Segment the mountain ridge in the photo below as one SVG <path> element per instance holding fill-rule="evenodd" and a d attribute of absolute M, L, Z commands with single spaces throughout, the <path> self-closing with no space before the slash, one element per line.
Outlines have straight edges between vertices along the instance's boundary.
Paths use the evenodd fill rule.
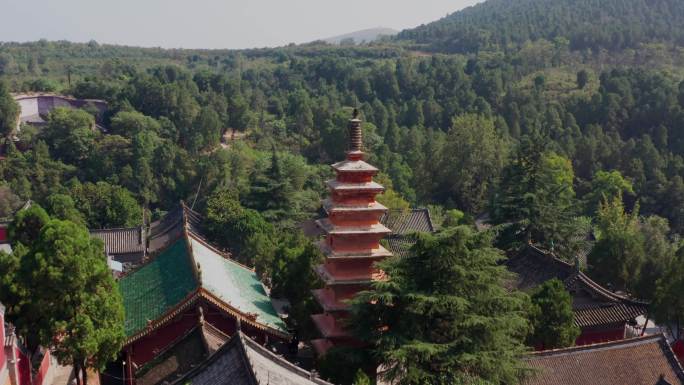
<path fill-rule="evenodd" d="M 453 13 L 441 19 L 415 28 L 401 31 L 397 36 L 397 40 L 411 41 L 426 50 L 453 53 L 468 53 L 491 49 L 517 49 L 528 41 L 534 41 L 542 39 L 564 43 L 561 39 L 565 39 L 572 50 L 597 49 L 617 50 L 636 47 L 640 44 L 652 42 L 668 42 L 684 46 L 684 4 L 679 0 L 489 0 Z"/>
<path fill-rule="evenodd" d="M 376 41 L 383 36 L 393 36 L 400 32 L 399 31 L 388 27 L 379 27 L 375 28 L 369 28 L 322 39 L 321 40 L 331 44 L 339 44 L 349 39 L 353 39 L 354 43 L 357 44 Z"/>

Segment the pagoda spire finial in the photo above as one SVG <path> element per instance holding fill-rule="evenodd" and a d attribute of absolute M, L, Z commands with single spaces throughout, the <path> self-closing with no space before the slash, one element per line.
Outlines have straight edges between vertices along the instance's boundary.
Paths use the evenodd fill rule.
<path fill-rule="evenodd" d="M 352 117 L 349 122 L 349 144 L 348 159 L 357 159 L 361 158 L 363 154 L 362 150 L 363 146 L 361 123 L 362 122 L 359 118 L 359 112 L 357 108 L 354 108 L 353 112 Z"/>

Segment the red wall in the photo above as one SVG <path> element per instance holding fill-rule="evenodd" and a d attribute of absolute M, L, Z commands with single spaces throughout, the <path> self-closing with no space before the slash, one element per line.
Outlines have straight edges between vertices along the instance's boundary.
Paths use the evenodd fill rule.
<path fill-rule="evenodd" d="M 611 328 L 601 329 L 583 329 L 580 335 L 576 341 L 576 345 L 578 346 L 611 341 L 620 340 L 625 338 L 625 329 L 624 325 L 617 325 Z"/>
<path fill-rule="evenodd" d="M 158 329 L 133 343 L 131 347 L 131 359 L 138 368 L 153 359 L 163 350 L 198 324 L 198 313 L 196 308 L 192 307 L 177 317 L 171 322 Z M 205 310 L 205 320 L 228 336 L 232 336 L 236 330 L 236 325 L 235 320 L 227 315 L 222 311 L 209 304 L 204 303 L 203 306 Z M 261 343 L 265 343 L 265 333 L 258 329 L 249 326 L 243 323 L 240 328 L 244 333 L 250 336 L 256 336 L 256 340 Z"/>
<path fill-rule="evenodd" d="M 4 349 L 5 345 L 5 341 L 4 318 L 4 314 L 0 309 L 0 371 L 5 367 L 6 363 L 5 351 Z"/>
<path fill-rule="evenodd" d="M 684 365 L 684 340 L 679 340 L 675 341 L 673 345 L 672 344 L 672 348 L 674 352 L 677 356 L 681 364 Z"/>
<path fill-rule="evenodd" d="M 157 354 L 178 338 L 188 332 L 197 322 L 197 315 L 194 309 L 192 309 L 175 318 L 175 320 L 156 330 L 144 337 L 134 342 L 131 351 L 131 359 L 139 368 L 149 361 L 155 358 Z"/>
<path fill-rule="evenodd" d="M 41 364 L 37 373 L 33 380 L 33 385 L 42 385 L 46 375 L 50 367 L 50 352 L 46 348 L 45 354 L 41 362 Z"/>
<path fill-rule="evenodd" d="M 16 354 L 19 362 L 17 366 L 18 382 L 19 385 L 31 385 L 31 367 L 29 358 L 23 353 L 21 349 L 15 346 Z"/>
<path fill-rule="evenodd" d="M 0 227 L 0 242 L 8 241 L 7 240 L 7 229 L 3 227 Z"/>

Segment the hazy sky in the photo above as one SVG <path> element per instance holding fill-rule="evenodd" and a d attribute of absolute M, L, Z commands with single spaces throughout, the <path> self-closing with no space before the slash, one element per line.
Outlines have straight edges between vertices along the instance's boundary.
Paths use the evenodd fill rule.
<path fill-rule="evenodd" d="M 242 48 L 284 45 L 291 42 L 302 43 L 368 28 L 383 27 L 398 29 L 410 28 L 442 17 L 452 12 L 480 2 L 477 0 L 220 0 L 1 0 L 2 18 L 0 25 L 0 41 L 31 41 L 43 38 L 51 40 L 87 41 L 94 39 L 101 43 L 113 43 L 130 45 L 193 48 Z"/>

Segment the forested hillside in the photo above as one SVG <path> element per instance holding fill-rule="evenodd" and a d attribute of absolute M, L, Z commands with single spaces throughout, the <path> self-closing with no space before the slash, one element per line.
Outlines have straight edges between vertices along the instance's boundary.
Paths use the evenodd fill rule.
<path fill-rule="evenodd" d="M 582 257 L 582 266 L 602 284 L 653 300 L 657 282 L 670 271 L 681 253 L 684 219 L 684 50 L 674 44 L 684 44 L 684 9 L 678 0 L 519 0 L 491 0 L 434 23 L 401 33 L 400 40 L 337 47 L 322 43 L 257 50 L 170 50 L 61 42 L 3 43 L 0 47 L 0 219 L 29 199 L 46 208 L 49 215 L 96 228 L 135 226 L 145 217 L 155 220 L 184 200 L 206 216 L 210 240 L 231 251 L 240 262 L 253 266 L 277 296 L 287 297 L 294 305 L 292 315 L 305 335 L 315 306 L 309 290 L 318 284 L 311 268 L 319 258 L 314 246 L 298 232 L 302 222 L 317 217 L 331 171 L 328 165 L 344 157 L 347 124 L 353 108 L 358 108 L 364 121 L 364 143 L 369 162 L 381 170 L 378 181 L 388 189 L 379 200 L 390 208 L 428 207 L 437 226 L 489 224 L 494 246 L 508 253 L 531 241 L 571 262 Z M 109 108 L 103 123 L 105 130 L 93 130 L 94 116 L 87 110 L 55 109 L 44 127 L 14 126 L 17 109 L 10 92 L 47 92 L 107 100 Z M 457 231 L 490 249 L 490 237 L 464 229 Z M 498 249 L 487 259 L 496 260 Z"/>
<path fill-rule="evenodd" d="M 663 42 L 684 45 L 684 6 L 677 0 L 491 0 L 449 15 L 440 20 L 409 30 L 402 31 L 397 38 L 404 40 L 412 40 L 421 45 L 424 50 L 457 53 L 474 52 L 491 49 L 516 49 L 526 42 L 543 39 L 561 44 L 568 44 L 572 50 L 597 50 L 602 48 L 613 51 L 637 47 L 640 43 Z"/>

